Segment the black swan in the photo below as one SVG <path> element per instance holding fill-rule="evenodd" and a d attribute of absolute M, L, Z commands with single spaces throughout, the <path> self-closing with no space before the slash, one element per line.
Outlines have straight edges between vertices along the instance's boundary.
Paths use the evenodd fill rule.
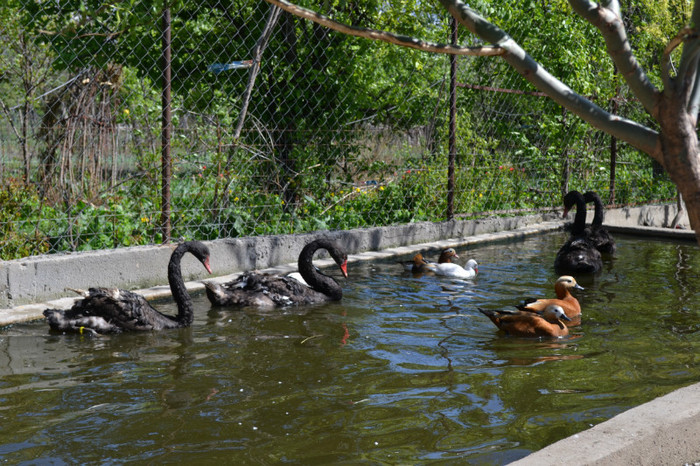
<path fill-rule="evenodd" d="M 203 265 L 210 274 L 209 249 L 202 242 L 192 241 L 179 244 L 173 252 L 168 265 L 168 279 L 173 298 L 177 304 L 178 312 L 176 316 L 164 315 L 153 308 L 143 296 L 129 291 L 113 288 L 91 288 L 86 292 L 79 292 L 85 297 L 78 301 L 69 310 L 46 309 L 43 313 L 49 323 L 51 330 L 94 334 L 99 333 L 119 333 L 124 332 L 158 330 L 187 327 L 193 322 L 192 302 L 185 286 L 181 270 L 181 258 L 187 252 L 191 252 Z"/>
<path fill-rule="evenodd" d="M 205 283 L 207 296 L 212 304 L 218 306 L 251 306 L 269 308 L 294 305 L 320 303 L 328 301 L 337 301 L 342 299 L 342 288 L 333 278 L 322 273 L 313 266 L 312 259 L 315 252 L 320 249 L 324 249 L 328 251 L 342 272 L 343 276 L 347 278 L 347 255 L 341 247 L 333 241 L 321 238 L 310 242 L 302 249 L 298 261 L 298 270 L 307 285 L 291 277 L 254 272 L 247 272 L 237 279 L 233 281 L 222 285 L 209 282 Z"/>
<path fill-rule="evenodd" d="M 595 207 L 594 217 L 589 230 L 589 237 L 599 252 L 606 254 L 613 254 L 616 249 L 616 244 L 613 238 L 608 231 L 602 225 L 604 214 L 604 207 L 602 201 L 597 193 L 593 191 L 589 191 L 583 194 L 586 204 L 593 202 Z"/>
<path fill-rule="evenodd" d="M 563 217 L 566 217 L 570 209 L 575 205 L 577 210 L 569 240 L 561 247 L 556 256 L 554 263 L 555 270 L 559 273 L 594 273 L 599 272 L 602 268 L 602 259 L 599 251 L 598 251 L 585 230 L 586 204 L 583 195 L 577 191 L 570 191 L 564 198 L 564 204 L 565 208 Z"/>

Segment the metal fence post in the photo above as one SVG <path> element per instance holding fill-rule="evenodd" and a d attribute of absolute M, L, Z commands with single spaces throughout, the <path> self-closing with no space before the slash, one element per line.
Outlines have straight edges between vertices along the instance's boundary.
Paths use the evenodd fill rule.
<path fill-rule="evenodd" d="M 455 173 L 456 143 L 456 86 L 457 56 L 453 54 L 450 57 L 450 100 L 449 123 L 449 138 L 448 171 L 447 194 L 447 204 L 446 219 L 451 221 L 454 217 Z M 451 41 L 454 46 L 457 42 L 457 22 L 453 17 L 450 22 L 451 26 Z"/>
<path fill-rule="evenodd" d="M 171 132 L 172 128 L 171 111 L 171 14 L 169 7 L 166 3 L 162 18 L 162 75 L 163 79 L 162 100 L 162 126 L 161 141 L 162 173 L 161 216 L 162 243 L 169 243 L 171 238 L 171 183 L 172 171 L 171 148 Z"/>

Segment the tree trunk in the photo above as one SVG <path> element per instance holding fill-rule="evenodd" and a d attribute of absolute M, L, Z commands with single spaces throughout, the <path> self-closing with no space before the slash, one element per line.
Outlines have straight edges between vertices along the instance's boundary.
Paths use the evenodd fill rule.
<path fill-rule="evenodd" d="M 696 232 L 696 237 L 700 243 L 700 155 L 698 151 L 698 140 L 692 119 L 682 104 L 683 99 L 674 92 L 666 91 L 659 102 L 658 120 L 661 126 L 660 138 L 661 142 L 661 152 L 663 156 L 663 166 L 677 186 L 685 202 L 691 226 Z"/>

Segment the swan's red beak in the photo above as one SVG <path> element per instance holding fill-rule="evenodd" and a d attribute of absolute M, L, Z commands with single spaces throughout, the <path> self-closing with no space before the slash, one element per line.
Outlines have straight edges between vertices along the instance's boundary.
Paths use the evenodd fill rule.
<path fill-rule="evenodd" d="M 348 278 L 347 267 L 347 260 L 346 260 L 339 266 L 345 278 Z"/>
<path fill-rule="evenodd" d="M 568 208 L 565 208 L 563 214 L 562 218 L 566 218 L 568 214 L 569 210 Z"/>
<path fill-rule="evenodd" d="M 204 267 L 205 267 L 209 274 L 212 274 L 212 272 L 209 261 L 209 260 L 208 256 L 203 262 Z"/>

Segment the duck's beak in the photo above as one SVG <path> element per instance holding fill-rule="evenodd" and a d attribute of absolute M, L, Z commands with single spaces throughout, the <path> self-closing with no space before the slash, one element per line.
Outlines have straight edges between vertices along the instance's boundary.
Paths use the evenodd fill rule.
<path fill-rule="evenodd" d="M 580 284 L 575 284 L 574 287 L 575 289 L 584 290 L 585 288 L 579 285 Z"/>
<path fill-rule="evenodd" d="M 339 266 L 340 268 L 342 273 L 345 278 L 348 278 L 347 267 L 347 260 L 346 260 Z"/>
<path fill-rule="evenodd" d="M 572 319 L 565 314 L 561 316 L 561 320 L 562 319 L 566 321 L 572 321 Z"/>

